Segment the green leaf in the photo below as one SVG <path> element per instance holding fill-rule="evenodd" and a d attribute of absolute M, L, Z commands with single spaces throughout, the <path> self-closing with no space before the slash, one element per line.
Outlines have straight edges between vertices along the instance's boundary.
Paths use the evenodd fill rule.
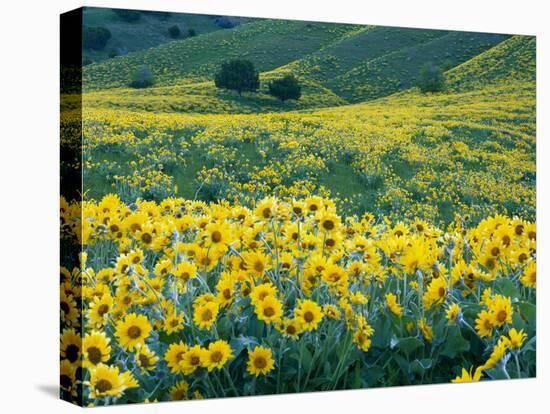
<path fill-rule="evenodd" d="M 361 363 L 357 362 L 355 365 L 354 374 L 354 379 L 352 384 L 352 388 L 357 389 L 362 387 L 361 368 Z"/>
<path fill-rule="evenodd" d="M 521 296 L 519 291 L 515 284 L 511 280 L 507 278 L 498 278 L 495 284 L 495 291 L 505 296 L 515 299 L 519 298 Z"/>
<path fill-rule="evenodd" d="M 368 385 L 372 387 L 378 385 L 379 380 L 383 378 L 385 374 L 383 368 L 377 365 L 374 365 L 374 366 L 366 368 L 363 369 L 363 377 L 366 381 Z"/>
<path fill-rule="evenodd" d="M 393 356 L 391 357 L 396 361 L 404 375 L 408 378 L 410 369 L 409 368 L 409 362 L 403 357 L 398 354 L 391 355 Z"/>
<path fill-rule="evenodd" d="M 524 329 L 525 327 L 525 323 L 521 317 L 517 312 L 514 312 L 513 316 L 512 317 L 512 323 L 514 328 L 518 330 Z"/>
<path fill-rule="evenodd" d="M 239 337 L 231 339 L 230 341 L 230 345 L 233 350 L 234 356 L 237 357 L 242 351 L 244 349 L 252 346 L 258 344 L 258 342 L 257 338 L 253 337 L 240 335 Z"/>
<path fill-rule="evenodd" d="M 519 310 L 521 318 L 527 323 L 531 325 L 535 325 L 536 323 L 536 305 L 533 304 L 528 302 L 519 302 L 518 301 L 517 306 Z"/>
<path fill-rule="evenodd" d="M 219 319 L 216 325 L 218 333 L 222 338 L 227 338 L 231 336 L 233 322 L 227 317 L 222 317 L 224 318 Z"/>
<path fill-rule="evenodd" d="M 450 358 L 454 358 L 458 355 L 469 350 L 470 348 L 470 344 L 467 340 L 463 338 L 460 329 L 457 325 L 452 325 L 454 326 L 449 327 L 447 338 L 444 339 L 443 347 L 441 351 L 441 355 L 446 356 Z"/>
<path fill-rule="evenodd" d="M 307 372 L 310 368 L 312 363 L 313 358 L 310 351 L 308 349 L 305 345 L 302 351 L 302 357 L 301 361 L 303 369 L 303 370 Z"/>
<path fill-rule="evenodd" d="M 391 322 L 389 318 L 383 317 L 379 317 L 375 322 L 373 327 L 375 331 L 372 341 L 372 347 L 380 348 L 381 349 L 385 349 L 390 346 L 391 334 Z"/>
<path fill-rule="evenodd" d="M 407 337 L 405 338 L 400 338 L 393 342 L 395 347 L 396 347 L 407 355 L 409 355 L 417 349 L 423 347 L 424 343 L 416 337 Z"/>
<path fill-rule="evenodd" d="M 491 378 L 492 379 L 508 379 L 504 371 L 501 367 L 496 367 L 491 369 L 485 370 L 485 374 Z"/>
<path fill-rule="evenodd" d="M 420 359 L 422 360 L 415 359 L 410 365 L 410 371 L 418 375 L 422 375 L 430 368 L 431 368 L 432 363 L 432 359 Z"/>

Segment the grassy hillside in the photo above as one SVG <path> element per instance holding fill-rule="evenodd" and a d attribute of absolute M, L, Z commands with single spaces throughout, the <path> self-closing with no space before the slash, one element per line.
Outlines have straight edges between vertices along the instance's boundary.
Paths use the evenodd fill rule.
<path fill-rule="evenodd" d="M 336 90 L 338 85 L 333 79 L 343 75 L 354 68 L 366 62 L 380 57 L 389 53 L 426 42 L 445 35 L 448 31 L 414 29 L 387 27 L 373 27 L 367 26 L 350 33 L 339 41 L 332 44 L 281 68 L 297 75 L 314 79 L 324 84 L 331 84 Z"/>
<path fill-rule="evenodd" d="M 133 53 L 123 57 L 87 66 L 84 70 L 84 85 L 86 89 L 98 89 L 127 86 L 133 72 L 141 65 L 146 64 L 150 66 L 157 80 L 159 86 L 210 80 L 222 62 L 232 58 L 245 58 L 252 61 L 261 72 L 272 70 L 337 41 L 352 30 L 356 30 L 358 26 L 339 24 L 313 23 L 298 21 L 265 20 L 241 25 L 232 29 L 212 32 L 204 35 L 172 42 L 150 49 Z"/>
<path fill-rule="evenodd" d="M 332 79 L 329 83 L 328 87 L 338 88 L 340 94 L 353 102 L 370 100 L 391 94 L 414 86 L 416 78 L 423 65 L 430 62 L 445 69 L 449 69 L 470 59 L 508 38 L 506 35 L 460 32 L 448 32 L 446 35 L 407 47 L 392 51 L 374 59 L 368 60 L 344 74 Z"/>
<path fill-rule="evenodd" d="M 84 12 L 84 26 L 95 27 L 100 26 L 108 29 L 112 36 L 103 50 L 84 49 L 84 60 L 88 59 L 94 62 L 99 62 L 109 58 L 109 54 L 114 50 L 120 53 L 129 53 L 154 47 L 175 40 L 169 36 L 168 28 L 174 25 L 178 26 L 183 34 L 192 29 L 199 35 L 222 29 L 215 22 L 215 16 L 192 14 L 171 13 L 167 14 L 160 12 L 156 13 L 148 12 L 142 13 L 138 21 L 132 22 L 126 22 L 116 15 L 112 9 L 105 8 L 85 7 Z M 239 18 L 240 24 L 255 20 L 247 18 Z"/>
<path fill-rule="evenodd" d="M 505 83 L 516 80 L 534 82 L 536 77 L 536 38 L 529 36 L 514 36 L 491 49 L 454 68 L 447 73 L 447 86 L 449 90 L 459 91 L 477 88 L 481 85 L 488 85 Z"/>
<path fill-rule="evenodd" d="M 217 89 L 212 81 L 208 81 L 171 86 L 163 86 L 146 89 L 119 88 L 88 92 L 82 96 L 85 107 L 95 107 L 114 108 L 155 112 L 225 113 L 246 113 L 279 112 L 345 105 L 346 101 L 317 82 L 306 78 L 302 79 L 302 97 L 297 101 L 281 102 L 267 93 L 267 85 L 270 80 L 276 77 L 276 73 L 271 72 L 260 76 L 262 85 L 258 93 L 239 95 L 235 92 Z"/>
<path fill-rule="evenodd" d="M 384 27 L 359 26 L 301 22 L 264 20 L 244 24 L 238 27 L 182 40 L 85 67 L 84 86 L 89 92 L 84 99 L 90 107 L 103 106 L 165 112 L 239 113 L 277 112 L 328 107 L 375 99 L 412 87 L 422 65 L 429 61 L 450 70 L 509 38 L 505 35 Z M 221 62 L 238 56 L 252 60 L 261 73 L 262 84 L 259 93 L 239 95 L 215 88 L 212 79 Z M 270 80 L 281 76 L 286 73 L 293 73 L 303 85 L 302 99 L 282 104 L 267 94 L 267 85 Z M 126 87 L 134 70 L 142 64 L 149 64 L 156 77 L 156 86 L 145 90 L 133 90 Z"/>

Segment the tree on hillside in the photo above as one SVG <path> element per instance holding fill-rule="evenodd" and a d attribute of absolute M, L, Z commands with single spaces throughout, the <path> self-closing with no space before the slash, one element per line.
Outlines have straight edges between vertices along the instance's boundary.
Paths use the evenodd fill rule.
<path fill-rule="evenodd" d="M 441 68 L 431 63 L 426 63 L 421 69 L 418 76 L 417 80 L 417 84 L 420 89 L 423 93 L 430 92 L 437 92 L 443 90 L 445 82 L 444 76 L 443 72 Z"/>
<path fill-rule="evenodd" d="M 174 25 L 170 27 L 169 26 L 168 32 L 170 36 L 170 37 L 175 39 L 181 36 L 181 31 L 178 25 Z"/>
<path fill-rule="evenodd" d="M 141 65 L 134 73 L 132 79 L 129 86 L 135 88 L 146 88 L 152 86 L 154 83 L 154 77 L 150 68 L 148 65 Z"/>
<path fill-rule="evenodd" d="M 85 27 L 83 31 L 83 46 L 87 49 L 100 50 L 104 49 L 108 41 L 111 37 L 111 32 L 103 26 L 99 26 L 97 27 Z"/>
<path fill-rule="evenodd" d="M 259 75 L 251 61 L 237 59 L 222 63 L 220 71 L 215 76 L 215 83 L 216 87 L 225 89 L 234 90 L 241 94 L 246 91 L 256 91 L 259 87 Z"/>
<path fill-rule="evenodd" d="M 279 99 L 283 102 L 289 99 L 293 99 L 298 100 L 301 96 L 301 86 L 298 81 L 294 76 L 290 75 L 286 75 L 279 79 L 272 81 L 269 85 L 269 93 Z"/>

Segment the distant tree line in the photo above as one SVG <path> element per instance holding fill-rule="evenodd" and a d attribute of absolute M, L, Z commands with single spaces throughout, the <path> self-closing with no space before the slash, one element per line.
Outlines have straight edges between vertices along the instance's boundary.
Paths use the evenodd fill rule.
<path fill-rule="evenodd" d="M 243 92 L 257 92 L 260 87 L 259 73 L 255 68 L 251 61 L 242 59 L 234 59 L 222 63 L 219 71 L 215 74 L 214 81 L 216 87 L 223 89 L 235 91 L 241 96 Z M 287 74 L 277 79 L 272 80 L 268 85 L 268 93 L 283 102 L 291 99 L 298 100 L 301 96 L 301 86 L 298 80 L 292 75 Z M 146 88 L 152 86 L 155 82 L 153 73 L 148 65 L 143 65 L 136 69 L 132 76 L 129 86 L 133 88 Z"/>

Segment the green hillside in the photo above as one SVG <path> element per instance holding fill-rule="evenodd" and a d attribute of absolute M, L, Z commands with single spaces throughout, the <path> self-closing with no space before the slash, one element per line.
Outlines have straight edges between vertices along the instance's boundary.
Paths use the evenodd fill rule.
<path fill-rule="evenodd" d="M 449 31 L 437 30 L 428 30 L 390 27 L 375 27 L 367 26 L 353 32 L 341 40 L 287 65 L 280 69 L 291 72 L 296 75 L 311 78 L 334 89 L 337 93 L 341 93 L 341 77 L 350 71 L 380 57 L 448 35 Z"/>
<path fill-rule="evenodd" d="M 346 73 L 331 80 L 327 85 L 352 102 L 357 102 L 379 98 L 414 86 L 416 78 L 423 65 L 430 62 L 445 69 L 449 69 L 470 59 L 508 38 L 508 35 L 460 32 L 449 32 L 445 35 L 440 37 L 387 53 L 374 59 L 367 60 L 359 66 L 352 69 Z"/>
<path fill-rule="evenodd" d="M 110 53 L 115 52 L 125 54 L 154 47 L 166 43 L 175 41 L 169 36 L 168 28 L 175 25 L 179 26 L 183 37 L 191 29 L 198 35 L 222 29 L 215 22 L 215 16 L 191 14 L 152 12 L 142 12 L 138 21 L 128 22 L 118 17 L 112 9 L 106 8 L 95 8 L 85 7 L 83 12 L 84 18 L 84 27 L 104 27 L 111 32 L 111 37 L 103 50 L 84 49 L 84 60 L 90 60 L 95 63 L 108 59 Z M 248 18 L 239 18 L 237 22 L 244 23 L 255 20 Z"/>
<path fill-rule="evenodd" d="M 203 35 L 172 42 L 153 48 L 133 53 L 126 56 L 91 65 L 85 67 L 83 79 L 86 89 L 99 89 L 126 86 L 136 68 L 144 64 L 150 65 L 159 86 L 210 80 L 222 62 L 232 58 L 245 58 L 251 60 L 260 71 L 269 71 L 314 52 L 340 39 L 351 31 L 356 30 L 359 26 L 341 24 L 313 23 L 298 21 L 264 20 L 240 25 L 232 29 L 220 30 Z"/>
<path fill-rule="evenodd" d="M 531 36 L 514 36 L 491 49 L 454 68 L 447 73 L 447 90 L 458 91 L 472 89 L 484 85 L 504 83 L 515 81 L 535 81 L 536 75 L 536 38 Z"/>
<path fill-rule="evenodd" d="M 257 93 L 238 95 L 234 92 L 216 88 L 213 82 L 209 81 L 170 86 L 162 86 L 145 89 L 120 88 L 89 92 L 82 96 L 86 107 L 98 107 L 118 109 L 125 108 L 131 110 L 139 110 L 157 112 L 225 113 L 246 113 L 279 112 L 346 105 L 348 102 L 317 82 L 306 78 L 302 79 L 302 97 L 297 101 L 281 102 L 267 93 L 267 83 L 278 75 L 274 71 L 260 76 L 262 86 Z"/>
<path fill-rule="evenodd" d="M 84 89 L 90 92 L 84 99 L 89 107 L 105 106 L 113 108 L 167 112 L 224 113 L 255 113 L 310 109 L 337 106 L 380 98 L 413 87 L 420 68 L 429 61 L 449 71 L 508 39 L 508 35 L 387 27 L 378 27 L 296 21 L 257 20 L 229 29 L 215 31 L 191 38 L 171 42 L 85 67 L 84 74 Z M 261 73 L 262 84 L 259 93 L 238 96 L 233 92 L 217 89 L 213 83 L 213 76 L 223 61 L 237 57 L 251 60 Z M 282 104 L 267 93 L 267 83 L 289 72 L 299 79 L 303 87 L 301 100 Z M 144 90 L 134 90 L 127 87 L 133 72 L 143 64 L 149 65 L 156 79 L 155 86 Z M 516 48 L 516 41 L 512 41 L 505 47 Z M 505 49 L 491 53 L 509 53 Z"/>

